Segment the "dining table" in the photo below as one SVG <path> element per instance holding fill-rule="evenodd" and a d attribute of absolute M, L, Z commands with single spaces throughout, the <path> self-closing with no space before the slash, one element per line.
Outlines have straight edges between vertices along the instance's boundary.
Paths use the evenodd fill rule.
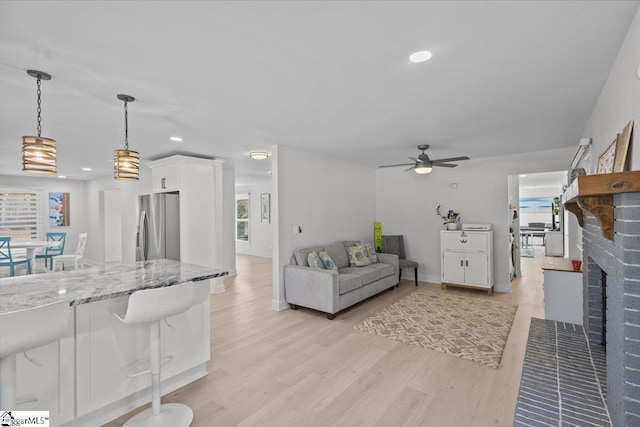
<path fill-rule="evenodd" d="M 35 240 L 19 241 L 15 241 L 11 240 L 11 249 L 26 249 L 26 258 L 31 259 L 32 272 L 35 272 L 36 268 L 36 253 L 38 249 L 50 247 L 59 247 L 64 242 L 58 241 Z M 41 269 L 45 272 L 49 272 L 49 270 L 44 267 Z"/>

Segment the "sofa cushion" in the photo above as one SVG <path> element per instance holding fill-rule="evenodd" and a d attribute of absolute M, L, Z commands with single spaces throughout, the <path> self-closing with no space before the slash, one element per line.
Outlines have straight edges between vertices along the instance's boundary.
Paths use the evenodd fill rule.
<path fill-rule="evenodd" d="M 312 252 L 319 252 L 324 249 L 321 247 L 311 247 L 309 248 L 303 248 L 295 250 L 294 254 L 297 264 L 301 266 L 309 267 L 308 260 L 308 255 Z"/>
<path fill-rule="evenodd" d="M 343 244 L 345 248 L 346 248 L 350 247 L 359 245 L 362 243 L 359 241 L 344 241 Z"/>
<path fill-rule="evenodd" d="M 323 262 L 319 256 L 318 253 L 314 251 L 315 252 L 311 252 L 308 256 L 308 263 L 311 268 L 321 269 L 325 269 L 325 266 Z"/>
<path fill-rule="evenodd" d="M 378 280 L 381 277 L 378 269 L 366 267 L 349 267 L 345 268 L 339 269 L 339 274 L 355 275 L 360 277 L 362 280 L 362 284 L 363 286 Z"/>
<path fill-rule="evenodd" d="M 336 242 L 338 243 L 331 244 L 324 247 L 324 250 L 328 253 L 335 265 L 339 268 L 347 267 L 349 265 L 349 261 L 345 247 L 341 242 Z"/>
<path fill-rule="evenodd" d="M 366 268 L 371 269 L 376 269 L 380 274 L 380 278 L 384 278 L 395 274 L 395 270 L 393 266 L 388 264 L 377 262 L 379 263 L 372 264 L 366 267 Z"/>
<path fill-rule="evenodd" d="M 326 250 L 324 250 L 320 252 L 319 257 L 325 269 L 329 270 L 338 271 L 338 267 L 335 264 L 330 256 Z"/>
<path fill-rule="evenodd" d="M 371 263 L 377 263 L 378 261 L 377 255 L 375 251 L 374 245 L 371 243 L 367 243 L 363 246 L 365 246 L 367 253 L 367 255 Z"/>
<path fill-rule="evenodd" d="M 349 257 L 349 267 L 362 267 L 371 264 L 370 257 L 369 259 L 368 252 L 363 244 L 356 246 L 348 247 L 347 250 Z"/>
<path fill-rule="evenodd" d="M 338 276 L 339 282 L 339 294 L 342 295 L 346 293 L 362 287 L 362 280 L 360 276 L 352 274 L 341 274 Z"/>

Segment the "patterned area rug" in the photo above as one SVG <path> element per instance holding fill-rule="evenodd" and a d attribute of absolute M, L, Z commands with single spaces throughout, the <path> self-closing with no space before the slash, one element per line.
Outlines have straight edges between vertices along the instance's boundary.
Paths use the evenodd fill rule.
<path fill-rule="evenodd" d="M 393 339 L 406 343 L 424 347 L 481 363 L 494 368 L 498 368 L 517 308 L 516 304 L 507 304 L 496 301 L 491 298 L 471 298 L 452 295 L 421 292 L 414 292 L 358 324 L 353 328 Z"/>

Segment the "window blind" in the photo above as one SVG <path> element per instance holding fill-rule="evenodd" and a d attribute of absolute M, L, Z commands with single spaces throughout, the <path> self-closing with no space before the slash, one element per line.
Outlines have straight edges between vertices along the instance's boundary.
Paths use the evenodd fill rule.
<path fill-rule="evenodd" d="M 10 237 L 14 240 L 29 240 L 42 238 L 42 213 L 41 190 L 29 189 L 14 189 L 0 188 L 0 235 Z"/>

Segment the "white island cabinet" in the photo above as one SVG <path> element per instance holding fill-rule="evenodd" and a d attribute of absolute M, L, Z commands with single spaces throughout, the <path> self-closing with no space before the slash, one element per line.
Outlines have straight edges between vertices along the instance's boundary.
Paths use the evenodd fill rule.
<path fill-rule="evenodd" d="M 210 324 L 209 283 L 210 279 L 227 275 L 227 271 L 164 259 L 131 264 L 27 276 L 0 280 L 0 313 L 4 314 L 66 300 L 74 308 L 74 320 L 60 340 L 26 352 L 30 357 L 40 362 L 42 368 L 30 362 L 21 354 L 17 356 L 17 381 L 18 399 L 39 399 L 37 410 L 50 411 L 50 426 L 94 426 L 103 424 L 150 401 L 150 376 L 135 374 L 148 368 L 149 350 L 149 331 L 143 326 L 124 325 L 112 313 L 122 314 L 126 312 L 129 295 L 137 290 L 169 286 L 195 281 L 197 295 L 191 308 L 182 314 L 168 318 L 162 327 L 162 356 L 171 361 L 163 369 L 161 388 L 163 395 L 206 375 L 206 363 L 210 358 Z"/>
<path fill-rule="evenodd" d="M 441 257 L 442 287 L 449 285 L 482 289 L 491 293 L 493 286 L 493 259 L 492 255 L 493 239 L 492 231 L 450 231 L 442 230 L 441 235 Z"/>

